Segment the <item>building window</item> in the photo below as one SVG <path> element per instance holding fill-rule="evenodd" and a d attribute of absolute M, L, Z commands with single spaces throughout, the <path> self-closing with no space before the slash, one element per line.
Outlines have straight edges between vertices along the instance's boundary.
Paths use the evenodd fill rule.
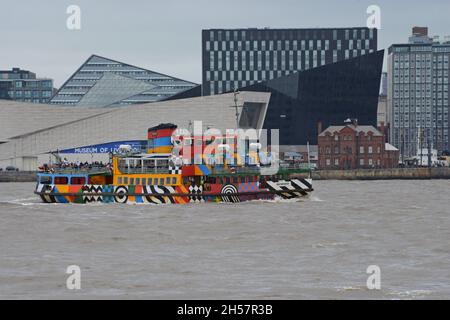
<path fill-rule="evenodd" d="M 373 161 L 372 158 L 370 158 L 368 159 L 368 163 L 371 167 L 373 165 Z"/>
<path fill-rule="evenodd" d="M 361 154 L 364 154 L 364 146 L 360 146 L 360 150 L 359 150 Z"/>
<path fill-rule="evenodd" d="M 374 153 L 373 152 L 372 146 L 369 146 L 368 149 L 368 153 L 370 154 Z"/>
<path fill-rule="evenodd" d="M 326 161 L 326 165 L 329 166 L 331 165 L 331 162 L 329 158 L 327 158 Z"/>
<path fill-rule="evenodd" d="M 335 166 L 338 166 L 339 164 L 339 158 L 335 158 L 334 162 Z"/>
<path fill-rule="evenodd" d="M 360 165 L 363 166 L 364 166 L 364 159 L 360 159 Z"/>

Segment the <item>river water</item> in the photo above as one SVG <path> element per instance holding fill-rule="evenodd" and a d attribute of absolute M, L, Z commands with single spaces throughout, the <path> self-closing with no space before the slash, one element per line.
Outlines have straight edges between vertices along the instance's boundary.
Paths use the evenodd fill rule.
<path fill-rule="evenodd" d="M 34 183 L 0 183 L 0 299 L 90 298 L 141 299 L 412 299 L 450 298 L 450 180 L 409 181 L 315 181 L 315 190 L 310 198 L 295 202 L 255 202 L 236 204 L 148 205 L 88 204 L 44 204 L 32 195 Z M 81 270 L 81 290 L 68 290 L 66 286 L 66 267 L 77 264 Z M 381 290 L 367 289 L 367 267 L 374 264 L 380 268 Z"/>

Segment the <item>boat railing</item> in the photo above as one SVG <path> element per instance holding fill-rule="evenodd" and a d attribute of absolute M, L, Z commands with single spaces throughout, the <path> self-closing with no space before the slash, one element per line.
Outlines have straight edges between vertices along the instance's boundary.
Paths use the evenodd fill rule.
<path fill-rule="evenodd" d="M 234 174 L 232 173 L 241 174 L 259 174 L 260 172 L 260 167 L 256 166 L 237 166 L 231 167 L 231 166 L 224 168 L 226 167 L 218 166 L 212 166 L 211 169 L 211 174 Z"/>
<path fill-rule="evenodd" d="M 167 166 L 149 167 L 125 167 L 119 166 L 119 171 L 124 174 L 151 174 L 158 173 L 165 174 L 169 173 L 169 169 Z"/>
<path fill-rule="evenodd" d="M 94 166 L 90 167 L 84 167 L 80 168 L 72 167 L 55 167 L 51 169 L 52 174 L 53 173 L 60 174 L 107 174 L 112 173 L 110 169 L 104 166 Z"/>

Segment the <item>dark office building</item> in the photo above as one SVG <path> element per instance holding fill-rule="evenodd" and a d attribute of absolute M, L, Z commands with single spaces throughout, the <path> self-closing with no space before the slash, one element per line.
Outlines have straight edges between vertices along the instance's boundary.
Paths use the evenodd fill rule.
<path fill-rule="evenodd" d="M 53 80 L 44 78 L 36 78 L 36 74 L 32 72 L 18 68 L 14 68 L 11 70 L 0 70 L 0 99 L 14 100 L 17 101 L 39 103 L 48 103 L 54 91 L 53 84 Z"/>
<path fill-rule="evenodd" d="M 377 126 L 377 109 L 384 52 L 383 50 L 358 57 L 300 72 L 296 72 L 286 76 L 258 83 L 238 89 L 242 91 L 272 92 L 264 124 L 265 129 L 280 129 L 280 145 L 294 145 L 317 144 L 318 127 L 326 128 L 332 125 L 341 124 L 346 118 L 357 119 L 359 123 L 367 125 Z"/>
<path fill-rule="evenodd" d="M 356 28 L 300 29 L 211 29 L 202 31 L 202 91 L 203 95 L 219 94 L 250 85 L 256 82 L 269 80 L 290 74 L 299 71 L 303 71 L 367 54 L 375 52 L 377 48 L 377 30 L 363 27 Z"/>

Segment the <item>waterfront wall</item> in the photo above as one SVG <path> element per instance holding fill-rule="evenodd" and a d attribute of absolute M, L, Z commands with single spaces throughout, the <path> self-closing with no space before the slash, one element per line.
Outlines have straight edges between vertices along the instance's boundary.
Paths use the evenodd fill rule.
<path fill-rule="evenodd" d="M 346 170 L 319 170 L 313 171 L 312 176 L 313 180 L 378 180 L 401 179 L 414 179 L 418 180 L 423 179 L 450 179 L 450 167 L 437 167 L 433 168 L 403 168 L 381 169 L 368 169 Z M 36 172 L 30 172 L 20 171 L 18 172 L 0 172 L 0 182 L 36 182 Z M 292 175 L 292 177 L 308 177 L 309 173 Z"/>
<path fill-rule="evenodd" d="M 380 169 L 367 169 L 345 170 L 318 170 L 313 172 L 312 175 L 313 180 L 378 180 L 401 179 L 450 179 L 450 167 L 434 167 L 432 168 L 402 168 Z M 304 178 L 307 175 L 303 175 Z"/>
<path fill-rule="evenodd" d="M 35 182 L 37 177 L 35 172 L 24 171 L 14 172 L 6 172 L 2 171 L 1 173 L 0 171 L 0 182 Z"/>

